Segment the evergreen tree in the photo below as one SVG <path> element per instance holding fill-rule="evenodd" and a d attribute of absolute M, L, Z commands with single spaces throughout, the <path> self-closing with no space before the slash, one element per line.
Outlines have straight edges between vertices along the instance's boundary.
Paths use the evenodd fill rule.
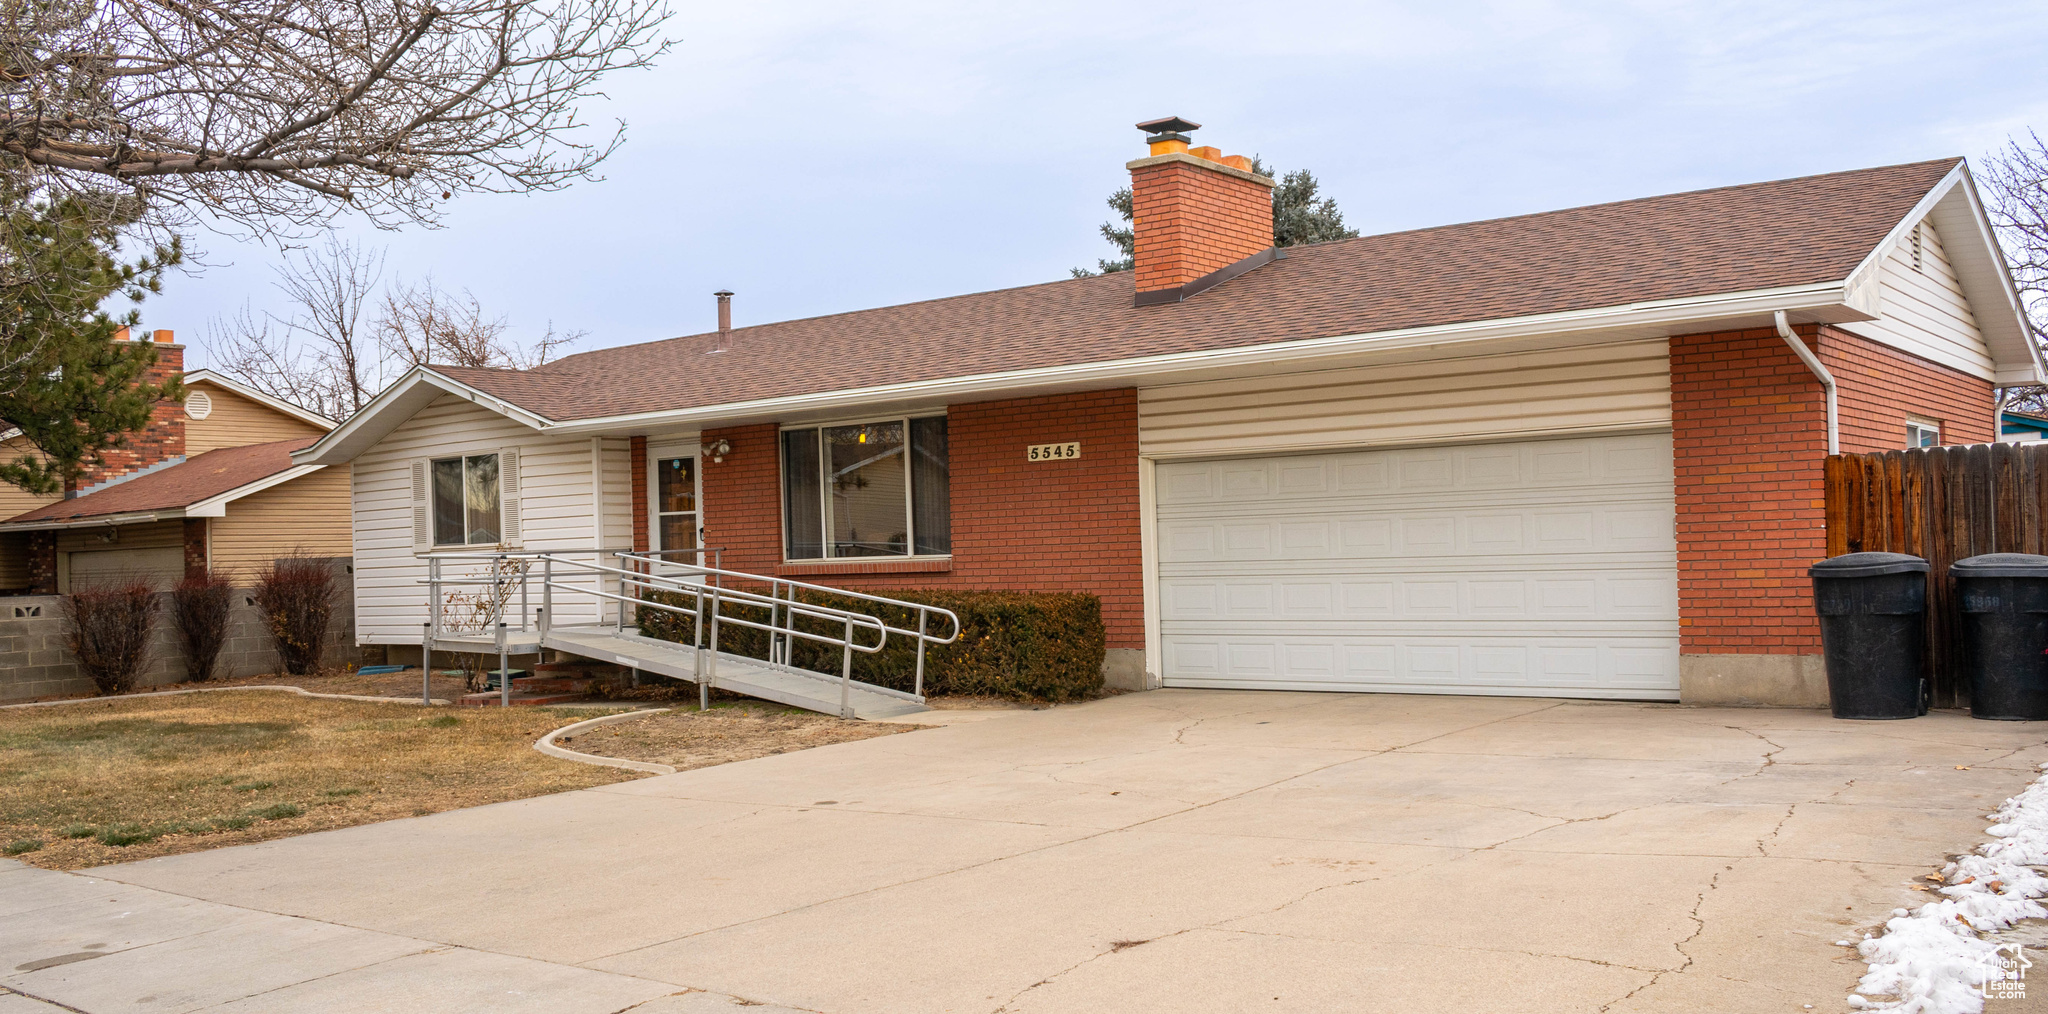
<path fill-rule="evenodd" d="M 1334 199 L 1318 195 L 1319 183 L 1307 169 L 1295 170 L 1280 177 L 1254 155 L 1252 171 L 1259 175 L 1278 179 L 1272 195 L 1274 246 L 1283 247 L 1358 237 L 1357 230 L 1346 227 Z M 1118 259 L 1098 259 L 1097 269 L 1070 268 L 1072 276 L 1078 278 L 1133 269 L 1135 250 L 1133 195 L 1131 188 L 1123 187 L 1114 192 L 1105 202 L 1118 214 L 1122 224 L 1107 221 L 1100 226 L 1101 235 L 1120 251 Z"/>
<path fill-rule="evenodd" d="M 121 229 L 137 219 L 141 207 L 109 209 L 103 197 L 73 196 L 50 202 L 28 200 L 14 187 L 0 186 L 0 236 L 7 237 L 0 256 L 11 270 L 4 276 L 24 281 L 0 287 L 0 426 L 17 430 L 32 450 L 0 464 L 0 481 L 39 495 L 58 493 L 103 459 L 100 454 L 146 426 L 157 401 L 183 398 L 183 389 L 176 377 L 163 384 L 144 383 L 144 373 L 157 359 L 153 343 L 113 341 L 119 326 L 138 324 L 139 314 L 132 310 L 118 319 L 101 308 L 103 301 L 118 293 L 136 301 L 159 290 L 162 273 L 182 259 L 176 241 L 129 262 L 120 258 Z"/>

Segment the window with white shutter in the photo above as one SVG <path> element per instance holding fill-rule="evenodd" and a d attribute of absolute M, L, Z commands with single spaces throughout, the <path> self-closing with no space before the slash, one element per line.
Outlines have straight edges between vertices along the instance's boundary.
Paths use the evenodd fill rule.
<path fill-rule="evenodd" d="M 518 473 L 517 450 L 508 449 L 500 453 L 473 454 L 425 462 L 425 521 L 421 521 L 420 501 L 416 499 L 416 544 L 422 526 L 429 532 L 431 547 L 516 545 L 518 541 Z M 416 489 L 421 474 L 415 471 Z"/>
<path fill-rule="evenodd" d="M 501 543 L 508 547 L 522 546 L 521 527 L 520 462 L 518 448 L 503 448 L 499 453 L 499 504 L 501 519 Z"/>
<path fill-rule="evenodd" d="M 432 548 L 430 485 L 429 479 L 430 463 L 427 459 L 416 459 L 411 462 L 411 481 L 413 544 L 415 553 L 424 553 Z"/>

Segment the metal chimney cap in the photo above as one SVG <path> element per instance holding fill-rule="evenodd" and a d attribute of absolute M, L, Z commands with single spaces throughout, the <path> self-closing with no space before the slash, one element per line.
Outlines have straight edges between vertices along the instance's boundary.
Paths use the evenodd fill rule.
<path fill-rule="evenodd" d="M 1179 133 L 1199 129 L 1201 124 L 1175 116 L 1136 123 L 1137 129 L 1151 133 Z"/>
<path fill-rule="evenodd" d="M 721 289 L 714 292 L 714 296 L 725 298 L 729 298 L 735 294 L 732 290 Z"/>

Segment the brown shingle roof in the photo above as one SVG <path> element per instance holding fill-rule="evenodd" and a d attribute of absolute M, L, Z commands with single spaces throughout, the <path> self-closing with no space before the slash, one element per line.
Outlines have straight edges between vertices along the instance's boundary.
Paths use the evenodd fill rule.
<path fill-rule="evenodd" d="M 687 408 L 898 383 L 1521 316 L 1842 280 L 1959 160 L 1940 160 L 1700 191 L 1291 248 L 1285 258 L 1177 304 L 1135 308 L 1129 272 L 736 329 L 725 352 L 708 355 L 714 336 L 700 335 L 583 353 L 528 372 L 436 366 L 437 372 L 557 421 Z"/>
<path fill-rule="evenodd" d="M 183 508 L 268 477 L 293 467 L 289 453 L 315 443 L 319 436 L 304 436 L 286 440 L 207 451 L 180 463 L 71 499 L 52 503 L 9 519 L 5 524 L 41 521 L 60 521 Z"/>

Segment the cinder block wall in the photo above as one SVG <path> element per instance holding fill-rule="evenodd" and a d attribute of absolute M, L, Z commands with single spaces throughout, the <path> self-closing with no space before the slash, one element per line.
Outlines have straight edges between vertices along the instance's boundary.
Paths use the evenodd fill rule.
<path fill-rule="evenodd" d="M 92 681 L 79 672 L 68 646 L 70 627 L 60 595 L 0 597 L 0 701 L 66 694 L 92 693 Z M 260 614 L 251 602 L 253 591 L 237 589 L 233 601 L 228 640 L 217 663 L 216 679 L 277 672 L 280 664 L 273 641 Z M 183 649 L 175 628 L 170 593 L 160 593 L 148 658 L 136 684 L 142 687 L 180 683 L 187 677 Z M 336 559 L 338 598 L 329 628 L 325 664 L 335 666 L 354 661 L 353 586 L 349 559 Z"/>
<path fill-rule="evenodd" d="M 1681 627 L 1681 698 L 1692 703 L 1825 706 L 1827 698 L 1807 568 L 1825 555 L 1824 478 L 1826 423 L 1823 388 L 1772 328 L 1682 336 L 1670 340 Z M 1903 448 L 1908 414 L 1942 421 L 1945 443 L 1983 442 L 1992 438 L 1991 384 L 1835 328 L 1804 326 L 1797 329 L 1837 380 L 1841 447 L 1849 453 Z"/>

